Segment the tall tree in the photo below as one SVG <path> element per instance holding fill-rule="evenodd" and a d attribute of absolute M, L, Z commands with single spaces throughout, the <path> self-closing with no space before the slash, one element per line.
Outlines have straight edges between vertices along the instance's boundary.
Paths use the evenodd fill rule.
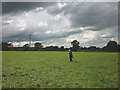
<path fill-rule="evenodd" d="M 24 50 L 27 51 L 28 51 L 30 46 L 27 42 L 27 44 L 23 45 Z"/>
<path fill-rule="evenodd" d="M 2 50 L 5 51 L 3 50 L 7 51 L 10 50 L 13 46 L 13 44 L 11 43 L 6 42 L 2 42 Z"/>
<path fill-rule="evenodd" d="M 107 45 L 107 47 L 113 47 L 117 46 L 117 42 L 115 41 L 109 41 Z"/>
<path fill-rule="evenodd" d="M 110 51 L 117 51 L 118 50 L 118 46 L 116 41 L 109 41 L 107 44 L 106 49 Z"/>
<path fill-rule="evenodd" d="M 37 42 L 34 44 L 35 49 L 38 50 L 44 47 L 43 46 L 41 43 Z"/>
<path fill-rule="evenodd" d="M 74 41 L 70 43 L 73 45 L 72 49 L 73 51 L 77 51 L 78 50 L 80 46 L 79 47 L 79 42 L 76 40 L 74 40 Z"/>

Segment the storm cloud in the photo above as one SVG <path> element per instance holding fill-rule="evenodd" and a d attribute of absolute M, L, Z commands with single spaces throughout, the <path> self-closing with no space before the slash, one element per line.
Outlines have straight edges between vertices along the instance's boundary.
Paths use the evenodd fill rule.
<path fill-rule="evenodd" d="M 45 7 L 43 8 L 48 7 L 56 3 L 54 2 L 47 2 L 49 3 L 43 2 L 3 2 L 2 5 L 2 10 L 3 12 L 1 13 L 5 14 L 14 13 L 14 14 L 20 12 L 29 11 L 38 7 Z"/>
<path fill-rule="evenodd" d="M 70 42 L 75 39 L 79 41 L 81 46 L 87 46 L 96 45 L 101 47 L 105 45 L 108 41 L 113 40 L 118 41 L 118 4 L 115 2 L 108 3 L 107 1 L 106 3 L 100 2 L 83 3 L 77 2 L 79 3 L 63 2 L 62 3 L 44 2 L 4 2 L 2 6 L 3 8 L 2 24 L 3 28 L 3 41 L 16 42 L 21 42 L 25 41 L 25 42 L 29 41 L 29 34 L 32 34 L 32 41 L 38 41 L 42 42 L 45 46 L 51 45 L 51 44 L 60 46 L 71 47 Z"/>
<path fill-rule="evenodd" d="M 73 27 L 79 27 L 92 26 L 96 27 L 96 30 L 99 30 L 110 27 L 117 26 L 118 22 L 117 19 L 118 21 L 118 9 L 117 2 L 112 3 L 108 3 L 104 2 L 106 3 L 101 2 L 97 3 L 99 2 L 89 3 L 90 2 L 86 3 L 68 3 L 68 5 L 62 8 L 56 7 L 48 9 L 48 12 L 53 15 L 55 15 L 61 13 L 65 13 L 63 14 L 69 17 L 70 17 L 71 25 Z"/>

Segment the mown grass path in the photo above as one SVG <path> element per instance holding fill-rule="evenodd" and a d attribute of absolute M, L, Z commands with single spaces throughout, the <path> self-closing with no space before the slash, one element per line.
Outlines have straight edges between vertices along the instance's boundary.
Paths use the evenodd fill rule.
<path fill-rule="evenodd" d="M 2 83 L 3 88 L 32 88 L 30 87 L 39 88 L 65 88 L 117 88 L 118 86 L 118 53 L 104 52 L 73 52 L 74 57 L 73 60 L 74 62 L 69 63 L 68 52 L 64 52 L 46 51 L 35 51 L 31 52 L 27 51 L 3 51 L 2 54 L 3 59 L 2 62 Z"/>

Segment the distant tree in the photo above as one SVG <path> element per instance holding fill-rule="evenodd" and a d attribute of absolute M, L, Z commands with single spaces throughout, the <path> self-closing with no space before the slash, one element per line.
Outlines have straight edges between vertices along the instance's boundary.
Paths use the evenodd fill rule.
<path fill-rule="evenodd" d="M 30 47 L 30 45 L 28 43 L 23 46 L 24 47 Z"/>
<path fill-rule="evenodd" d="M 117 42 L 115 41 L 109 41 L 107 45 L 107 47 L 113 47 L 117 46 Z"/>
<path fill-rule="evenodd" d="M 58 46 L 54 46 L 53 45 L 45 47 L 45 50 L 50 51 L 58 51 L 59 49 L 59 47 Z"/>
<path fill-rule="evenodd" d="M 62 47 L 61 45 L 60 50 L 63 51 L 65 50 L 63 45 Z"/>
<path fill-rule="evenodd" d="M 89 49 L 87 47 L 83 47 L 83 49 Z"/>
<path fill-rule="evenodd" d="M 28 51 L 30 46 L 27 42 L 27 44 L 23 45 L 24 50 L 27 51 Z"/>
<path fill-rule="evenodd" d="M 51 45 L 50 48 L 53 48 L 55 46 Z"/>
<path fill-rule="evenodd" d="M 118 45 L 118 50 L 120 53 L 120 45 Z"/>
<path fill-rule="evenodd" d="M 94 51 L 95 50 L 99 50 L 100 48 L 95 46 L 91 46 L 87 48 L 92 51 L 93 50 Z"/>
<path fill-rule="evenodd" d="M 53 48 L 60 48 L 57 46 L 53 46 Z"/>
<path fill-rule="evenodd" d="M 64 46 L 59 47 L 62 49 L 64 49 Z"/>
<path fill-rule="evenodd" d="M 39 50 L 44 47 L 43 46 L 41 43 L 37 42 L 34 44 L 34 45 L 35 50 Z"/>
<path fill-rule="evenodd" d="M 59 47 L 58 46 L 54 46 L 53 49 L 54 51 L 58 51 L 59 49 Z"/>
<path fill-rule="evenodd" d="M 88 47 L 88 49 L 93 50 L 97 49 L 96 46 L 92 46 Z"/>
<path fill-rule="evenodd" d="M 10 50 L 13 46 L 13 44 L 11 43 L 6 42 L 2 42 L 2 50 L 5 51 L 3 50 L 7 51 Z"/>
<path fill-rule="evenodd" d="M 106 47 L 103 48 L 105 48 L 109 51 L 117 51 L 118 50 L 118 46 L 116 41 L 110 41 L 108 42 Z"/>
<path fill-rule="evenodd" d="M 2 43 L 0 43 L 0 51 L 2 51 Z"/>
<path fill-rule="evenodd" d="M 72 49 L 73 51 L 77 51 L 79 48 L 79 42 L 76 40 L 74 40 L 74 41 L 70 43 L 73 45 Z"/>

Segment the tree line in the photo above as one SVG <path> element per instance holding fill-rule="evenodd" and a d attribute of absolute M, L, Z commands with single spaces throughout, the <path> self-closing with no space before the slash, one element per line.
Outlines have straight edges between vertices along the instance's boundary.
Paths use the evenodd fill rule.
<path fill-rule="evenodd" d="M 118 52 L 120 49 L 120 45 L 118 45 L 116 41 L 109 41 L 106 46 L 105 46 L 102 48 L 94 46 L 86 47 L 82 47 L 80 46 L 78 41 L 77 40 L 73 40 L 71 43 L 72 47 L 68 48 L 66 48 L 63 46 L 60 47 L 51 45 L 52 46 L 48 46 L 44 48 L 42 44 L 40 42 L 36 42 L 34 45 L 34 47 L 30 47 L 30 45 L 28 43 L 24 45 L 22 46 L 24 47 L 14 47 L 12 43 L 4 42 L 0 43 L 0 44 L 2 47 L 2 51 L 68 51 L 69 49 L 73 51 L 103 51 L 114 52 Z"/>

